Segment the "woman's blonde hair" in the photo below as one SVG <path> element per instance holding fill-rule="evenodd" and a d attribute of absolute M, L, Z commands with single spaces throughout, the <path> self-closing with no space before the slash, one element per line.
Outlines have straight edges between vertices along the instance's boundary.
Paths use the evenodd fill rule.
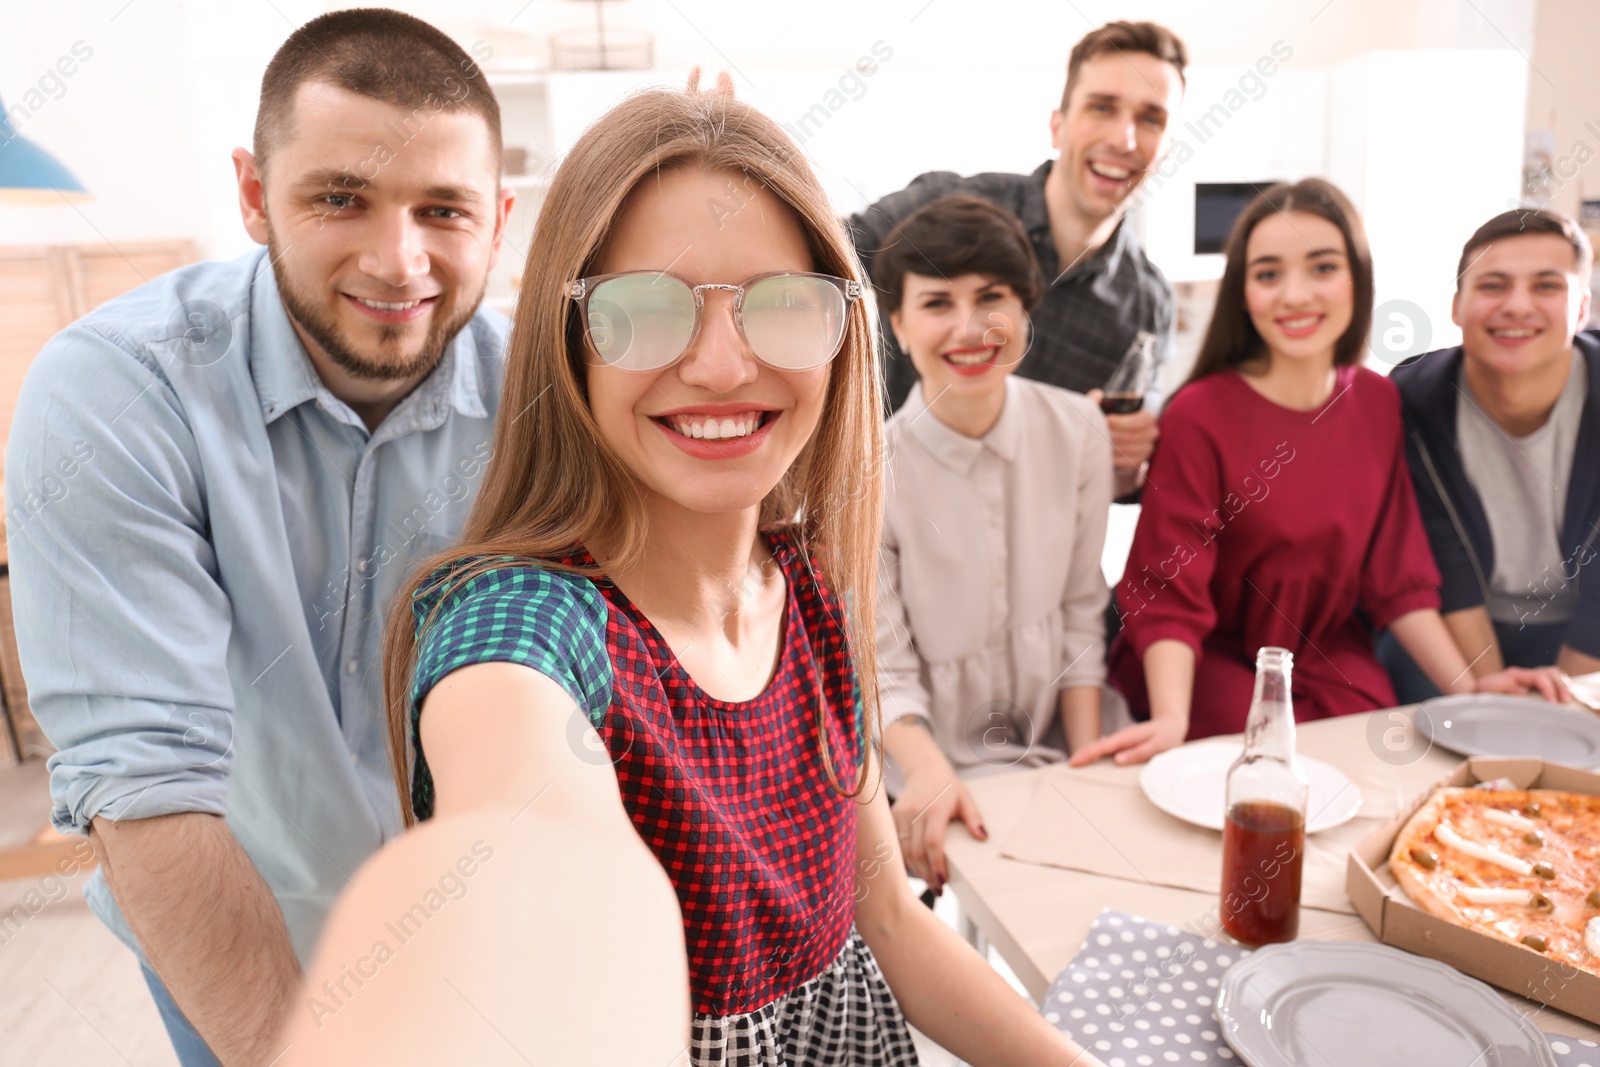
<path fill-rule="evenodd" d="M 417 649 L 412 600 L 420 588 L 453 589 L 514 556 L 542 566 L 583 544 L 604 543 L 619 570 L 640 560 L 647 534 L 641 486 L 599 434 L 586 397 L 584 330 L 566 285 L 595 272 L 607 237 L 626 200 L 642 180 L 687 166 L 735 173 L 790 206 L 805 234 L 818 271 L 860 281 L 857 258 L 822 188 L 790 139 L 774 121 L 729 96 L 654 90 L 635 95 L 607 113 L 580 138 L 557 170 L 537 220 L 509 339 L 504 383 L 491 460 L 459 546 L 426 562 L 404 586 L 388 621 L 385 639 L 385 681 L 390 751 L 406 824 L 415 821 L 410 801 L 410 701 Z M 873 621 L 881 507 L 882 405 L 869 300 L 851 304 L 841 351 L 832 363 L 819 428 L 761 507 L 761 524 L 789 523 L 799 546 L 843 605 L 870 737 L 880 736 Z M 817 724 L 829 780 L 842 791 L 824 728 L 828 709 L 817 708 Z M 870 761 L 862 758 L 849 796 L 863 791 Z M 443 581 L 428 576 L 454 562 Z M 737 188 L 725 209 L 738 209 Z"/>

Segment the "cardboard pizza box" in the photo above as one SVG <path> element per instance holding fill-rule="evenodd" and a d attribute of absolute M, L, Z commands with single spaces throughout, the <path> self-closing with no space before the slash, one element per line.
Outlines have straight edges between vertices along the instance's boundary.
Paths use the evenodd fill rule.
<path fill-rule="evenodd" d="M 1446 963 L 1465 974 L 1600 1025 L 1600 978 L 1520 945 L 1503 942 L 1424 913 L 1399 887 L 1387 864 L 1394 841 L 1408 820 L 1432 792 L 1432 787 L 1395 818 L 1378 829 L 1351 851 L 1347 867 L 1346 891 L 1355 909 L 1382 943 Z M 1536 759 L 1479 757 L 1470 759 L 1433 786 L 1468 786 L 1503 777 L 1522 789 L 1546 789 L 1600 795 L 1600 775 Z"/>

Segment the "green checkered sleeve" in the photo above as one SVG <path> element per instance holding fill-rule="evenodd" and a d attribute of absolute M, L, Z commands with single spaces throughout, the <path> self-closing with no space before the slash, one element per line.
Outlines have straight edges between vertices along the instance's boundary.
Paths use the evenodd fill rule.
<path fill-rule="evenodd" d="M 418 650 L 411 697 L 411 732 L 416 758 L 412 781 L 412 804 L 419 820 L 432 815 L 434 787 L 417 731 L 422 703 L 430 690 L 450 672 L 477 663 L 510 662 L 525 665 L 559 684 L 598 730 L 611 700 L 612 670 L 606 643 L 607 604 L 592 583 L 580 576 L 526 564 L 497 567 L 453 588 L 446 569 L 421 587 L 412 602 Z"/>

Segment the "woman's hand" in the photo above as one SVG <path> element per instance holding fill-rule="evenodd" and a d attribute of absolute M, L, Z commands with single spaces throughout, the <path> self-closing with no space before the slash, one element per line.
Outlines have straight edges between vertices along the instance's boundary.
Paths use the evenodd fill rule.
<path fill-rule="evenodd" d="M 1144 762 L 1156 755 L 1184 742 L 1188 726 L 1173 719 L 1158 719 L 1134 724 L 1082 747 L 1073 753 L 1069 762 L 1071 766 L 1083 766 L 1106 756 L 1114 756 L 1114 762 L 1120 765 Z"/>
<path fill-rule="evenodd" d="M 1524 694 L 1535 692 L 1551 703 L 1564 703 L 1572 701 L 1572 695 L 1566 684 L 1566 676 L 1556 667 L 1525 668 L 1512 667 L 1478 677 L 1475 683 L 1475 691 L 1482 693 Z"/>
<path fill-rule="evenodd" d="M 899 842 L 909 873 L 926 880 L 938 895 L 949 877 L 943 841 L 948 824 L 959 818 L 976 839 L 985 840 L 987 836 L 978 808 L 969 791 L 946 762 L 941 766 L 927 767 L 907 779 L 906 787 L 891 807 Z"/>

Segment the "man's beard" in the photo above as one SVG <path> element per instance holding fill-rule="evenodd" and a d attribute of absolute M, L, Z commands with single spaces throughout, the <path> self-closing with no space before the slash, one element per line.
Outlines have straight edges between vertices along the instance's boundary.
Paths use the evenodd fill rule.
<path fill-rule="evenodd" d="M 405 330 L 379 323 L 378 355 L 374 356 L 360 351 L 343 336 L 333 316 L 325 312 L 318 303 L 300 290 L 283 266 L 284 259 L 275 234 L 269 232 L 268 252 L 283 304 L 290 318 L 316 343 L 335 365 L 355 379 L 367 381 L 399 381 L 426 377 L 440 362 L 448 345 L 474 315 L 483 298 L 487 282 L 486 277 L 469 299 L 457 301 L 461 311 L 447 319 L 450 308 L 441 301 L 436 304 L 428 332 L 420 349 L 410 357 L 399 357 L 397 346 Z"/>

